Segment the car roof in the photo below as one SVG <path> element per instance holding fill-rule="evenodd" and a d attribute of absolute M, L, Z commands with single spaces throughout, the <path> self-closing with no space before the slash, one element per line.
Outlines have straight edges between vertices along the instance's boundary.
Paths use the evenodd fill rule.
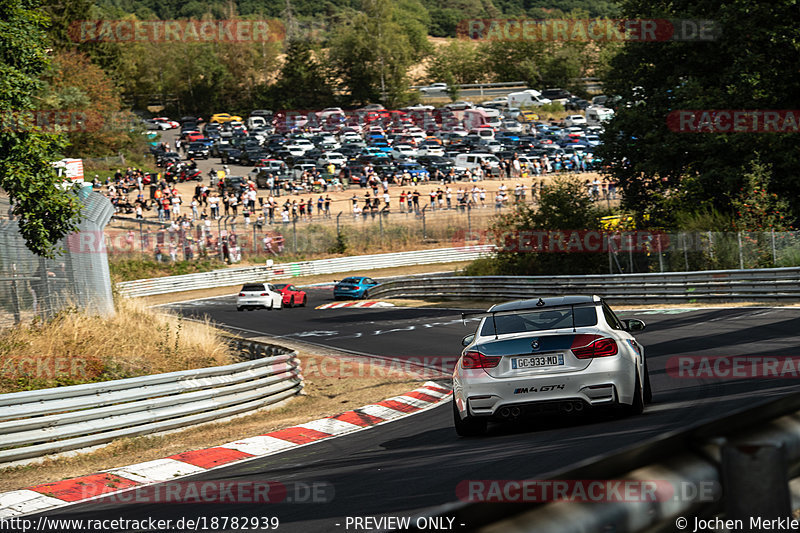
<path fill-rule="evenodd" d="M 490 308 L 491 312 L 513 311 L 518 310 L 544 309 L 559 306 L 566 306 L 600 301 L 599 297 L 592 295 L 568 295 L 570 296 L 550 297 L 544 297 L 533 299 L 518 300 L 495 305 Z"/>

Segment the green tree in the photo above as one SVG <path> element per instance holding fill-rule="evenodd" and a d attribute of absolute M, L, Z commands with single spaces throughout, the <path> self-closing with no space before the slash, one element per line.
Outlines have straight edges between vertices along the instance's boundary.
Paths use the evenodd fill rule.
<path fill-rule="evenodd" d="M 607 258 L 604 254 L 588 253 L 545 252 L 537 253 L 519 249 L 515 246 L 507 247 L 507 235 L 513 235 L 512 242 L 519 243 L 517 236 L 521 236 L 530 231 L 591 230 L 600 228 L 599 219 L 606 214 L 588 195 L 585 185 L 579 180 L 574 178 L 558 177 L 542 191 L 537 206 L 522 204 L 514 207 L 511 213 L 499 216 L 491 228 L 494 235 L 499 236 L 496 244 L 501 250 L 496 255 L 490 272 L 500 275 L 575 274 L 603 273 L 608 267 Z"/>
<path fill-rule="evenodd" d="M 88 56 L 77 52 L 63 50 L 54 54 L 51 66 L 42 76 L 43 86 L 39 93 L 41 108 L 79 113 L 86 117 L 86 121 L 82 127 L 66 132 L 66 138 L 69 144 L 64 153 L 67 157 L 81 157 L 101 155 L 114 155 L 123 150 L 141 149 L 141 135 L 136 131 L 131 130 L 134 120 L 130 113 L 122 111 L 117 89 L 102 69 L 91 62 Z"/>
<path fill-rule="evenodd" d="M 483 62 L 493 75 L 494 81 L 500 82 L 523 81 L 527 83 L 529 87 L 541 87 L 542 81 L 541 65 L 547 46 L 541 41 L 518 41 L 490 40 L 482 44 L 480 48 L 483 56 Z"/>
<path fill-rule="evenodd" d="M 47 21 L 35 8 L 34 2 L 22 0 L 0 0 L 0 80 L 0 113 L 14 121 L 0 128 L 0 187 L 7 192 L 13 205 L 13 213 L 19 220 L 20 231 L 31 251 L 39 255 L 51 257 L 57 252 L 57 241 L 75 230 L 80 214 L 80 205 L 75 195 L 56 187 L 59 181 L 50 163 L 64 146 L 60 135 L 45 132 L 28 124 L 20 124 L 14 120 L 18 112 L 36 109 L 32 96 L 40 87 L 39 77 L 48 66 L 47 45 L 44 32 Z"/>
<path fill-rule="evenodd" d="M 409 91 L 408 68 L 423 57 L 428 52 L 427 43 L 419 39 L 420 24 L 399 7 L 394 7 L 390 0 L 364 0 L 361 12 L 334 31 L 330 44 L 330 61 L 352 103 L 365 103 L 378 101 L 389 107 L 400 105 L 410 98 Z"/>
<path fill-rule="evenodd" d="M 312 45 L 309 41 L 297 39 L 288 43 L 286 54 L 277 82 L 268 87 L 265 103 L 272 108 L 299 109 L 315 109 L 330 106 L 335 102 L 335 97 L 328 74 L 316 55 L 322 53 L 313 49 Z"/>
<path fill-rule="evenodd" d="M 431 82 L 446 81 L 448 76 L 452 77 L 457 84 L 466 84 L 479 83 L 486 80 L 488 72 L 478 47 L 473 43 L 461 40 L 455 40 L 446 45 L 438 47 L 430 57 L 427 69 L 428 75 Z"/>
<path fill-rule="evenodd" d="M 624 205 L 637 213 L 641 221 L 648 213 L 652 224 L 663 226 L 674 223 L 674 214 L 688 205 L 731 212 L 731 203 L 744 183 L 744 175 L 758 153 L 772 168 L 771 192 L 789 201 L 792 214 L 800 214 L 800 153 L 797 149 L 797 133 L 682 133 L 669 130 L 666 120 L 670 112 L 680 110 L 727 109 L 767 110 L 796 108 L 796 95 L 800 93 L 800 71 L 796 68 L 800 53 L 800 29 L 794 21 L 798 6 L 795 0 L 778 0 L 766 3 L 755 0 L 695 2 L 687 0 L 626 0 L 622 5 L 624 18 L 671 18 L 715 20 L 716 39 L 704 41 L 627 42 L 612 61 L 604 81 L 608 94 L 620 94 L 629 105 L 621 106 L 607 127 L 600 155 L 624 192 Z"/>
<path fill-rule="evenodd" d="M 789 205 L 788 201 L 769 191 L 769 186 L 772 179 L 772 172 L 771 165 L 761 163 L 758 158 L 749 163 L 749 167 L 744 174 L 744 183 L 738 194 L 732 201 L 732 207 L 736 216 L 734 220 L 735 228 L 740 231 L 784 231 L 790 228 L 790 221 L 788 211 Z"/>

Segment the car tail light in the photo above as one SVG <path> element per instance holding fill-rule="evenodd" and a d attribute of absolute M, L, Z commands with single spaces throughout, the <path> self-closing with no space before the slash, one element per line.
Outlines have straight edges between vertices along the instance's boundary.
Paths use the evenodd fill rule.
<path fill-rule="evenodd" d="M 579 359 L 586 359 L 598 357 L 604 357 L 616 355 L 618 353 L 618 349 L 616 341 L 610 338 L 600 338 L 586 346 L 572 349 L 573 354 Z"/>
<path fill-rule="evenodd" d="M 239 293 L 239 296 L 245 296 L 245 294 L 246 293 L 243 292 Z"/>
<path fill-rule="evenodd" d="M 268 293 L 264 292 L 265 293 L 261 293 L 260 296 L 268 296 Z"/>
<path fill-rule="evenodd" d="M 477 351 L 468 351 L 463 355 L 461 363 L 463 369 L 467 369 L 490 368 L 494 368 L 499 364 L 501 357 L 498 356 L 494 357 L 487 356 Z"/>

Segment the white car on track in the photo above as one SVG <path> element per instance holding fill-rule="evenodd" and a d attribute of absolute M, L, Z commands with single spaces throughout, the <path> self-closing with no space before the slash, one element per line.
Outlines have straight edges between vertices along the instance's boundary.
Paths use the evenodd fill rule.
<path fill-rule="evenodd" d="M 283 296 L 272 284 L 264 283 L 252 283 L 243 285 L 237 296 L 237 311 L 261 309 L 265 309 L 269 310 L 276 309 L 282 309 Z"/>
<path fill-rule="evenodd" d="M 615 407 L 629 414 L 640 414 L 653 397 L 643 348 L 630 333 L 644 329 L 645 323 L 638 319 L 620 320 L 599 296 L 566 296 L 514 301 L 496 305 L 483 314 L 475 334 L 468 335 L 461 341 L 465 347 L 453 373 L 454 423 L 457 433 L 462 436 L 475 436 L 485 432 L 489 420 L 506 421 L 530 415 L 577 413 L 600 407 Z"/>

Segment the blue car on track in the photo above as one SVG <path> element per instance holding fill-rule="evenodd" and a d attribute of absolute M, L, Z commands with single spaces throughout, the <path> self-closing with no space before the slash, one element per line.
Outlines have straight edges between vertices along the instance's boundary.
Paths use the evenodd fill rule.
<path fill-rule="evenodd" d="M 355 299 L 362 298 L 367 298 L 369 295 L 369 289 L 379 284 L 378 282 L 368 277 L 348 277 L 338 282 L 334 287 L 334 299 L 337 300 L 347 298 L 351 298 Z"/>

